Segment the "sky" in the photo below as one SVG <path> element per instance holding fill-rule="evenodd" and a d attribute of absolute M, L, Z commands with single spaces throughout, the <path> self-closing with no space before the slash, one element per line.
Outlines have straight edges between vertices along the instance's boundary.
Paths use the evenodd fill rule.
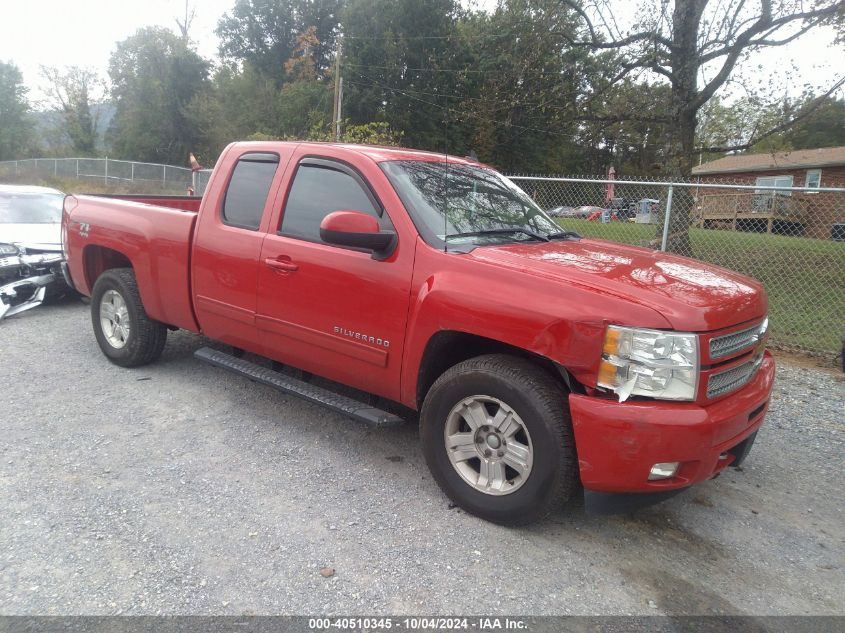
<path fill-rule="evenodd" d="M 184 14 L 184 0 L 0 0 L 0 60 L 14 62 L 24 74 L 24 81 L 30 89 L 29 98 L 38 106 L 45 98 L 42 80 L 39 73 L 40 65 L 61 66 L 74 65 L 94 68 L 105 76 L 109 57 L 116 44 L 143 26 L 158 25 L 177 30 L 175 19 Z M 757 54 L 747 62 L 743 82 L 776 85 L 792 94 L 798 94 L 804 81 L 821 87 L 832 83 L 836 73 L 841 74 L 845 69 L 843 48 L 833 46 L 833 30 L 823 30 L 799 39 L 786 46 Z M 235 0 L 191 0 L 191 4 L 198 8 L 190 31 L 199 51 L 206 58 L 216 58 L 218 42 L 214 32 L 218 19 L 233 6 Z M 495 5 L 495 0 L 475 0 L 473 4 L 488 7 Z M 786 72 L 794 65 L 799 71 L 788 77 Z M 739 82 L 730 89 L 736 94 L 740 91 Z"/>

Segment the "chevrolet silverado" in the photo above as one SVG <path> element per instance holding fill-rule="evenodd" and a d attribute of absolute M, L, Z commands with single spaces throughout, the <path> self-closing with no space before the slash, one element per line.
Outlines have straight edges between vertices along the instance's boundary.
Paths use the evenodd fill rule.
<path fill-rule="evenodd" d="M 578 236 L 562 229 L 508 178 L 473 160 L 414 150 L 353 145 L 285 142 L 246 142 L 229 145 L 219 159 L 202 198 L 123 198 L 69 196 L 64 203 L 63 232 L 67 277 L 78 291 L 91 297 L 92 330 L 105 357 L 124 368 L 151 363 L 162 353 L 169 330 L 182 329 L 222 342 L 227 349 L 198 349 L 199 359 L 378 426 L 399 423 L 402 417 L 374 405 L 388 401 L 419 414 L 421 444 L 426 461 L 440 487 L 457 505 L 485 519 L 505 524 L 530 523 L 583 491 L 590 509 L 624 509 L 655 501 L 710 478 L 744 459 L 766 415 L 776 368 L 766 349 L 767 299 L 761 284 L 734 272 L 680 256 Z M 361 397 L 352 398 L 309 381 L 313 374 L 354 389 Z M 299 378 L 243 356 L 244 351 L 303 372 Z"/>

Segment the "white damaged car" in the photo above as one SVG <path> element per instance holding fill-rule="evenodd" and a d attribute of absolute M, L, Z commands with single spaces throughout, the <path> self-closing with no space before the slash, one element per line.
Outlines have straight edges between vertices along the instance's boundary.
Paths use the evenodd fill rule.
<path fill-rule="evenodd" d="M 67 294 L 70 290 L 62 274 L 61 266 L 64 260 L 61 242 L 61 222 L 64 194 L 57 190 L 43 187 L 8 185 L 0 185 L 0 319 L 22 312 Z"/>

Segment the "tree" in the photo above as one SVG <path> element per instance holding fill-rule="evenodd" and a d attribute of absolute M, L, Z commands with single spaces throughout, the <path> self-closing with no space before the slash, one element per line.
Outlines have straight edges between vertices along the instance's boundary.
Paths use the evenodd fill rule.
<path fill-rule="evenodd" d="M 697 156 L 698 162 L 714 160 L 724 155 L 723 152 L 706 152 L 705 148 L 744 147 L 750 139 L 756 137 L 761 129 L 767 130 L 775 127 L 784 120 L 791 119 L 792 114 L 787 114 L 783 103 L 766 103 L 764 99 L 754 94 L 750 94 L 727 102 L 717 95 L 708 102 L 699 113 L 699 121 L 696 136 L 696 146 L 702 148 Z M 770 135 L 748 150 L 756 153 L 786 150 L 791 149 L 780 135 Z"/>
<path fill-rule="evenodd" d="M 794 99 L 787 98 L 781 103 L 767 104 L 752 96 L 735 100 L 726 106 L 719 97 L 714 97 L 701 112 L 697 140 L 699 147 L 733 147 L 746 145 L 749 140 L 759 136 L 759 129 L 768 130 L 777 128 L 787 121 L 792 124 L 782 131 L 768 135 L 754 143 L 748 150 L 753 153 L 775 152 L 845 145 L 845 99 L 824 96 L 812 107 L 816 97 L 805 95 Z M 708 154 L 703 152 L 703 161 L 720 157 L 722 153 Z"/>
<path fill-rule="evenodd" d="M 561 44 L 565 32 L 569 40 L 577 39 L 581 16 L 568 5 L 556 0 L 502 0 L 493 12 L 469 14 L 458 26 L 470 59 L 462 86 L 470 95 L 460 103 L 460 112 L 470 120 L 475 119 L 472 147 L 479 157 L 508 171 L 555 173 L 604 173 L 612 162 L 619 172 L 638 175 L 653 174 L 664 153 L 663 136 L 666 126 L 664 85 L 623 76 L 618 55 L 613 51 L 594 52 L 585 47 Z M 638 113 L 636 118 L 619 117 L 624 110 Z"/>
<path fill-rule="evenodd" d="M 343 112 L 354 125 L 381 120 L 404 133 L 405 142 L 414 147 L 443 150 L 447 144 L 453 150 L 463 145 L 460 139 L 461 128 L 448 116 L 449 102 L 457 112 L 458 105 L 453 96 L 461 94 L 462 77 L 450 70 L 461 67 L 458 61 L 461 51 L 460 40 L 455 30 L 455 22 L 460 13 L 460 7 L 456 0 L 351 0 L 343 16 L 344 40 L 343 72 L 344 80 L 344 97 Z"/>
<path fill-rule="evenodd" d="M 481 158 L 507 171 L 554 172 L 568 171 L 585 158 L 575 147 L 576 126 L 572 116 L 580 83 L 593 74 L 592 65 L 597 61 L 584 50 L 564 49 L 552 32 L 570 30 L 574 27 L 573 11 L 554 0 L 506 0 L 491 13 L 476 13 L 463 20 L 460 30 L 470 60 L 463 87 L 469 94 L 459 104 L 458 114 L 474 127 L 470 147 Z"/>
<path fill-rule="evenodd" d="M 191 118 L 189 107 L 193 101 L 207 86 L 209 63 L 201 57 L 184 41 L 168 30 L 160 27 L 148 27 L 137 31 L 134 35 L 119 43 L 110 61 L 109 70 L 116 110 L 110 131 L 111 141 L 114 152 L 121 157 L 144 161 L 184 163 L 188 155 L 202 140 Z"/>
<path fill-rule="evenodd" d="M 33 125 L 29 115 L 30 107 L 26 97 L 27 90 L 23 83 L 22 74 L 14 64 L 0 61 L 0 160 L 9 160 L 27 157 L 31 152 L 33 145 Z"/>
<path fill-rule="evenodd" d="M 668 135 L 664 103 L 668 101 L 669 88 L 665 84 L 636 81 L 630 78 L 622 81 L 601 97 L 601 104 L 593 106 L 609 113 L 630 111 L 649 114 L 640 118 L 628 119 L 613 116 L 597 117 L 593 120 L 587 117 L 580 121 L 576 137 L 578 144 L 587 160 L 587 165 L 579 165 L 581 173 L 596 174 L 605 174 L 610 165 L 614 166 L 618 175 L 642 177 L 661 176 L 666 154 L 665 139 Z M 580 116 L 576 110 L 575 119 Z"/>
<path fill-rule="evenodd" d="M 273 135 L 276 131 L 278 99 L 279 91 L 272 80 L 264 77 L 251 64 L 247 63 L 240 70 L 232 65 L 223 65 L 216 71 L 213 84 L 220 101 L 222 111 L 226 120 L 225 126 L 231 130 L 232 139 L 255 133 Z"/>
<path fill-rule="evenodd" d="M 781 134 L 784 144 L 790 149 L 810 149 L 815 148 L 841 146 L 845 145 L 845 99 L 829 97 L 823 98 L 809 114 Z M 786 117 L 793 119 L 800 113 L 808 110 L 812 99 L 786 104 Z"/>
<path fill-rule="evenodd" d="M 312 130 L 331 129 L 331 107 L 333 86 L 318 69 L 316 59 L 319 42 L 316 36 L 316 27 L 312 25 L 299 35 L 291 56 L 286 62 L 284 67 L 289 80 L 280 91 L 277 109 L 279 134 L 284 138 L 305 138 Z"/>
<path fill-rule="evenodd" d="M 575 36 L 579 15 L 556 0 L 502 0 L 492 12 L 465 12 L 458 3 L 444 0 L 390 1 L 351 0 L 343 19 L 344 43 L 344 111 L 353 123 L 382 120 L 404 133 L 403 142 L 415 147 L 459 154 L 472 154 L 507 171 L 562 172 L 590 168 L 599 152 L 587 153 L 575 143 L 579 139 L 578 96 L 595 81 L 606 81 L 616 72 L 610 55 L 591 55 L 588 49 L 561 46 L 558 33 L 566 31 Z"/>
<path fill-rule="evenodd" d="M 219 67 L 211 84 L 198 95 L 189 107 L 190 121 L 200 135 L 202 141 L 197 147 L 197 151 L 206 154 L 208 163 L 228 142 L 238 139 L 305 139 L 330 128 L 332 93 L 332 84 L 327 76 L 318 70 L 315 56 L 319 46 L 315 27 L 311 26 L 297 36 L 291 55 L 283 64 L 286 80 L 279 89 L 271 78 L 259 73 L 250 61 L 244 61 L 240 67 L 232 61 Z"/>
<path fill-rule="evenodd" d="M 96 155 L 100 107 L 105 95 L 105 85 L 95 71 L 74 66 L 63 69 L 42 66 L 41 73 L 48 83 L 46 93 L 52 102 L 52 106 L 61 116 L 60 134 L 68 146 L 68 150 L 77 156 L 91 156 Z"/>
<path fill-rule="evenodd" d="M 759 0 L 753 4 L 741 0 L 713 3 L 708 0 L 676 0 L 673 5 L 662 0 L 644 3 L 639 12 L 641 18 L 626 33 L 619 29 L 609 4 L 596 2 L 588 5 L 572 0 L 562 0 L 581 17 L 581 35 L 574 38 L 565 32 L 560 32 L 561 40 L 572 46 L 583 47 L 596 52 L 614 51 L 619 57 L 621 79 L 633 73 L 650 72 L 666 81 L 670 88 L 668 106 L 665 166 L 667 176 L 689 177 L 698 150 L 746 149 L 766 137 L 788 128 L 792 121 L 786 121 L 771 130 L 761 130 L 752 138 L 729 148 L 696 148 L 696 132 L 701 110 L 727 83 L 750 52 L 786 44 L 824 24 L 829 24 L 841 18 L 843 0 L 818 0 L 811 4 L 795 0 Z M 688 234 L 690 201 L 677 200 L 672 223 L 670 249 L 690 253 Z M 630 111 L 618 113 L 619 119 L 642 120 L 653 115 Z M 844 76 L 835 80 L 826 94 L 831 94 L 845 82 Z M 702 75 L 708 79 L 698 84 Z"/>
<path fill-rule="evenodd" d="M 220 39 L 220 53 L 224 61 L 233 61 L 239 64 L 249 64 L 257 72 L 274 83 L 278 89 L 286 81 L 285 64 L 291 57 L 299 36 L 312 26 L 315 40 L 313 55 L 317 72 L 322 74 L 330 67 L 333 60 L 340 12 L 343 5 L 342 0 L 236 0 L 233 9 L 219 20 L 216 32 Z"/>

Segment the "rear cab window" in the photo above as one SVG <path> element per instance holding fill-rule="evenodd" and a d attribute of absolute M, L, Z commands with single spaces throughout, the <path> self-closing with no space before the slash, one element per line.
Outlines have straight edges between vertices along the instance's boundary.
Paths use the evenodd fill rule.
<path fill-rule="evenodd" d="M 306 158 L 299 163 L 286 202 L 279 232 L 280 235 L 319 243 L 324 243 L 320 236 L 319 228 L 323 219 L 332 212 L 343 210 L 363 212 L 377 219 L 382 230 L 392 230 L 393 227 L 383 208 L 362 177 L 344 163 L 326 159 Z"/>
<path fill-rule="evenodd" d="M 227 225 L 255 231 L 259 228 L 272 182 L 280 161 L 279 156 L 273 153 L 246 153 L 239 158 L 233 170 L 224 198 L 221 210 L 221 220 Z"/>

